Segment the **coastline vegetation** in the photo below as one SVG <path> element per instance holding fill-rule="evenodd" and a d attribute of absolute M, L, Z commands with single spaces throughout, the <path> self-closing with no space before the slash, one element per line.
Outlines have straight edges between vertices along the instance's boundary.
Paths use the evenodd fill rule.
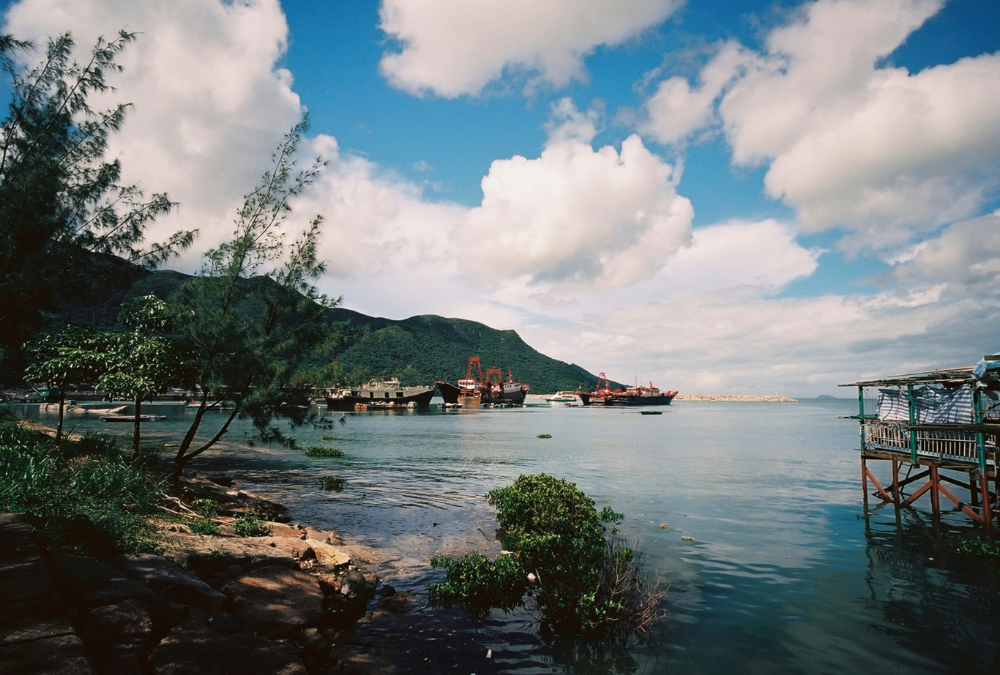
<path fill-rule="evenodd" d="M 321 485 L 324 490 L 329 491 L 341 492 L 344 488 L 346 482 L 344 478 L 340 476 L 324 476 L 321 480 Z"/>
<path fill-rule="evenodd" d="M 512 485 L 490 491 L 486 500 L 497 509 L 498 535 L 506 553 L 492 560 L 478 553 L 432 558 L 432 566 L 445 569 L 445 581 L 430 585 L 431 603 L 442 606 L 462 603 L 480 615 L 494 608 L 509 612 L 520 606 L 534 611 L 543 629 L 554 634 L 582 634 L 622 639 L 637 633 L 647 633 L 654 622 L 665 614 L 658 606 L 666 591 L 642 573 L 642 555 L 626 542 L 613 526 L 609 532 L 603 524 L 620 520 L 623 516 L 606 507 L 598 513 L 592 500 L 571 482 L 544 474 L 519 476 Z"/>
<path fill-rule="evenodd" d="M 105 559 L 117 553 L 151 552 L 157 548 L 157 536 L 150 523 L 161 499 L 164 486 L 163 477 L 153 469 L 156 455 L 141 455 L 138 461 L 131 461 L 129 454 L 116 438 L 89 436 L 77 441 L 64 441 L 60 449 L 48 435 L 21 427 L 18 418 L 5 408 L 0 407 L 0 512 L 20 512 L 51 550 L 68 550 Z"/>

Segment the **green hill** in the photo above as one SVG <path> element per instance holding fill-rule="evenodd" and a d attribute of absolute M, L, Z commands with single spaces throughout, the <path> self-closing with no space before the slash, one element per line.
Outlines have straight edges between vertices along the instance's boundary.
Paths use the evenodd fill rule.
<path fill-rule="evenodd" d="M 527 345 L 514 330 L 500 331 L 478 322 L 432 315 L 423 315 L 397 320 L 369 316 L 348 309 L 336 308 L 327 312 L 328 321 L 348 323 L 351 337 L 344 348 L 335 357 L 345 378 L 355 382 L 364 381 L 372 377 L 399 376 L 403 384 L 425 384 L 439 380 L 452 382 L 465 377 L 469 356 L 480 356 L 484 372 L 490 367 L 502 368 L 505 380 L 509 367 L 514 378 L 531 385 L 531 393 L 551 393 L 563 389 L 593 388 L 597 377 L 580 367 L 548 357 Z M 148 293 L 166 298 L 187 276 L 178 271 L 137 272 L 132 288 L 106 297 L 98 304 L 65 306 L 63 315 L 67 320 L 100 328 L 113 328 L 116 322 L 120 303 Z"/>

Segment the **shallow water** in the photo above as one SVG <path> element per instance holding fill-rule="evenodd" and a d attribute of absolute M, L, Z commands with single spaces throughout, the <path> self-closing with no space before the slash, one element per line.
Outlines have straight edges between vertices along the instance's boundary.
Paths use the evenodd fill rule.
<path fill-rule="evenodd" d="M 948 513 L 934 525 L 925 496 L 897 522 L 892 508 L 878 508 L 866 519 L 862 508 L 856 422 L 835 418 L 855 412 L 852 400 L 807 400 L 794 404 L 677 402 L 656 416 L 621 409 L 530 407 L 507 410 L 349 414 L 331 429 L 299 428 L 292 433 L 303 446 L 318 442 L 344 449 L 342 459 L 310 459 L 290 450 L 246 447 L 239 427 L 224 447 L 197 460 L 196 469 L 226 469 L 253 489 L 288 505 L 293 519 L 347 532 L 360 542 L 387 549 L 384 573 L 397 589 L 422 592 L 440 573 L 429 569 L 428 558 L 437 552 L 496 551 L 493 515 L 482 495 L 524 473 L 545 472 L 574 481 L 597 502 L 626 514 L 621 529 L 645 548 L 647 569 L 671 584 L 665 604 L 670 613 L 649 645 L 633 646 L 623 654 L 598 653 L 543 643 L 521 615 L 507 617 L 498 612 L 485 622 L 470 622 L 461 612 L 424 609 L 389 636 L 373 628 L 359 627 L 359 639 L 371 641 L 449 633 L 456 660 L 436 662 L 445 642 L 427 642 L 397 655 L 401 671 L 432 672 L 446 668 L 457 672 L 820 673 L 879 671 L 898 673 L 993 672 L 1000 670 L 1000 597 L 997 565 L 947 554 L 939 545 L 940 536 L 968 528 L 965 518 Z M 143 426 L 146 438 L 163 444 L 174 441 L 187 416 L 179 406 L 162 407 L 172 420 Z M 74 417 L 67 426 L 128 434 L 132 428 Z M 342 475 L 347 481 L 343 493 L 327 493 L 318 487 L 322 475 Z M 337 435 L 337 441 L 321 442 L 322 434 Z M 489 662 L 482 656 L 488 647 L 495 653 Z"/>

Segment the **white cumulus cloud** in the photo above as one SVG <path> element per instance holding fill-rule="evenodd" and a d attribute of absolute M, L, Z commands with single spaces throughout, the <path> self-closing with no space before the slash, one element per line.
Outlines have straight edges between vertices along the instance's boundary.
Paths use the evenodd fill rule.
<path fill-rule="evenodd" d="M 985 54 L 914 72 L 880 63 L 942 6 L 941 0 L 821 0 L 805 5 L 788 24 L 771 31 L 761 53 L 727 43 L 703 70 L 695 89 L 682 77 L 665 80 L 646 103 L 648 134 L 672 144 L 706 125 L 720 127 L 731 147 L 735 164 L 767 164 L 765 191 L 796 209 L 800 229 L 810 233 L 840 226 L 849 232 L 845 247 L 892 248 L 945 224 L 973 214 L 1000 184 L 1000 53 Z"/>
<path fill-rule="evenodd" d="M 636 134 L 623 141 L 620 152 L 610 145 L 594 150 L 590 142 L 596 128 L 588 116 L 576 112 L 566 100 L 555 108 L 566 124 L 552 127 L 550 140 L 537 160 L 520 156 L 494 162 L 482 183 L 483 203 L 463 216 L 455 235 L 463 250 L 462 263 L 467 272 L 486 280 L 526 276 L 533 280 L 568 285 L 589 285 L 600 288 L 626 286 L 656 273 L 668 259 L 689 241 L 693 210 L 689 200 L 677 194 L 675 169 L 645 147 Z"/>
<path fill-rule="evenodd" d="M 508 73 L 527 75 L 529 88 L 542 83 L 561 88 L 572 80 L 585 78 L 584 57 L 599 45 L 617 45 L 664 21 L 682 3 L 677 0 L 461 0 L 383 0 L 380 10 L 381 29 L 399 44 L 399 51 L 385 52 L 380 65 L 381 72 L 392 86 L 417 95 L 429 93 L 448 98 L 480 94 L 487 85 Z"/>

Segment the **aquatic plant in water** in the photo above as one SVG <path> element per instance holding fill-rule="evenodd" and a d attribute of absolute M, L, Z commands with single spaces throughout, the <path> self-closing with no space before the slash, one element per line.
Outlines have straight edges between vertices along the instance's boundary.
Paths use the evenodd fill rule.
<path fill-rule="evenodd" d="M 322 440 L 328 442 L 335 441 L 339 440 L 337 436 L 327 434 L 322 436 Z"/>
<path fill-rule="evenodd" d="M 304 453 L 306 457 L 321 458 L 335 458 L 344 456 L 344 450 L 318 445 L 312 445 L 307 448 Z"/>
<path fill-rule="evenodd" d="M 339 492 L 343 490 L 346 482 L 344 478 L 340 476 L 324 476 L 321 481 L 322 488 L 327 491 L 334 491 Z"/>
<path fill-rule="evenodd" d="M 616 637 L 649 630 L 653 622 L 665 615 L 658 605 L 666 592 L 642 575 L 642 557 L 613 527 L 609 534 L 601 523 L 617 521 L 624 516 L 607 507 L 598 513 L 589 497 L 568 481 L 543 474 L 520 476 L 512 485 L 488 492 L 487 500 L 497 508 L 498 534 L 505 549 L 513 553 L 491 560 L 475 552 L 455 558 L 447 556 L 432 558 L 432 566 L 446 569 L 445 582 L 430 585 L 430 598 L 435 605 L 464 604 L 482 614 L 495 607 L 507 611 L 525 605 L 529 596 L 544 629 L 559 634 L 583 633 Z"/>

